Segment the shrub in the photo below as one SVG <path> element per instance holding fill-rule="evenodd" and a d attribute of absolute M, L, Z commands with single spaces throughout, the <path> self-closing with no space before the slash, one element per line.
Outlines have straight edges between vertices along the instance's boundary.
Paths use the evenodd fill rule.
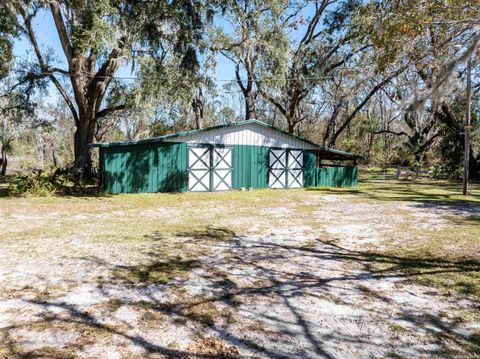
<path fill-rule="evenodd" d="M 77 193 L 79 190 L 75 185 L 73 178 L 67 171 L 61 171 L 57 170 L 54 174 L 47 175 L 40 172 L 32 174 L 10 178 L 8 182 L 8 186 L 7 195 L 12 196 L 47 196 L 57 194 L 70 194 Z"/>

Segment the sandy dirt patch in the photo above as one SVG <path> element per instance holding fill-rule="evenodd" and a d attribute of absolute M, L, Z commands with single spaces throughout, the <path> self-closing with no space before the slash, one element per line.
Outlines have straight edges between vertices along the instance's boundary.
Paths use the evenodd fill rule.
<path fill-rule="evenodd" d="M 229 224 L 238 227 L 242 219 L 235 215 L 235 208 L 219 206 L 213 214 L 220 226 L 204 226 L 195 222 L 190 229 L 167 234 L 149 227 L 152 222 L 142 222 L 173 216 L 172 221 L 176 223 L 191 215 L 182 208 L 123 210 L 102 208 L 101 213 L 71 213 L 69 219 L 51 212 L 30 216 L 22 209 L 18 215 L 10 207 L 8 220 L 2 219 L 1 224 L 18 225 L 9 232 L 20 237 L 2 238 L 0 256 L 0 357 L 99 357 L 118 358 L 141 357 L 166 358 L 223 357 L 280 358 L 449 357 L 465 354 L 465 346 L 480 328 L 477 320 L 458 320 L 459 314 L 478 312 L 478 303 L 470 298 L 415 283 L 420 270 L 405 272 L 399 266 L 399 259 L 386 254 L 370 254 L 365 248 L 382 248 L 387 241 L 408 241 L 414 231 L 447 226 L 452 215 L 467 217 L 479 209 L 419 205 L 413 202 L 355 203 L 347 196 L 306 196 L 302 191 L 295 205 L 264 207 L 242 234 L 229 229 Z M 50 234 L 36 229 L 43 221 L 58 220 L 59 226 L 83 219 L 88 216 L 97 226 L 131 226 L 134 220 L 142 235 L 133 238 L 131 228 L 126 238 L 91 236 L 85 228 Z M 461 264 L 444 264 L 420 269 L 434 271 L 462 270 Z"/>

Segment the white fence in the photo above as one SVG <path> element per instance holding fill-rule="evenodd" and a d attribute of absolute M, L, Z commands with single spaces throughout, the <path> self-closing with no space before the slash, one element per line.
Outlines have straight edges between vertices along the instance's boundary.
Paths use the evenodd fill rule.
<path fill-rule="evenodd" d="M 381 180 L 393 180 L 408 179 L 431 178 L 441 179 L 442 178 L 447 178 L 447 173 L 439 166 L 401 166 L 389 165 L 391 166 L 377 167 L 360 167 L 359 175 L 360 179 L 366 180 L 370 179 Z"/>

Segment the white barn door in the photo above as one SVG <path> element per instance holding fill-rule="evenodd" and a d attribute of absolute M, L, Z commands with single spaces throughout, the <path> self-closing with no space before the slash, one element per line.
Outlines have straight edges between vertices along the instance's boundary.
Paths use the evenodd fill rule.
<path fill-rule="evenodd" d="M 269 188 L 286 188 L 286 178 L 287 154 L 286 150 L 280 149 L 271 149 L 269 155 Z"/>
<path fill-rule="evenodd" d="M 271 149 L 269 156 L 269 188 L 299 188 L 303 187 L 303 151 L 299 150 L 277 149 Z"/>
<path fill-rule="evenodd" d="M 287 188 L 303 188 L 303 151 L 299 150 L 289 150 L 287 158 Z"/>
<path fill-rule="evenodd" d="M 190 147 L 188 150 L 188 191 L 210 191 L 210 153 L 211 149 L 208 147 Z"/>
<path fill-rule="evenodd" d="M 229 147 L 221 147 L 207 146 L 205 147 L 189 147 L 188 152 L 188 187 L 189 191 L 220 191 L 232 189 L 232 149 Z"/>
<path fill-rule="evenodd" d="M 228 190 L 232 189 L 232 149 L 224 147 L 213 147 L 212 168 L 212 191 L 219 191 Z"/>

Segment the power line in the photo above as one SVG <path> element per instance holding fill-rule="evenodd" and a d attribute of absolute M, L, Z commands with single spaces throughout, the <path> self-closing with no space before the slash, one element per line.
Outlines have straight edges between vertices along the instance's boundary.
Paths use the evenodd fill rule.
<path fill-rule="evenodd" d="M 260 79 L 250 80 L 253 82 L 276 82 L 295 81 L 316 80 L 320 80 L 331 79 L 332 76 L 311 76 L 307 77 L 296 78 L 274 79 Z M 139 77 L 116 76 L 110 75 L 90 75 L 85 73 L 82 75 L 90 78 L 105 79 L 132 80 L 139 80 Z M 75 77 L 80 75 L 66 73 L 66 72 L 55 71 L 53 72 L 42 72 L 41 75 L 60 75 L 68 77 Z M 212 81 L 223 82 L 227 82 L 236 83 L 239 81 L 236 79 L 219 79 L 217 78 Z M 240 82 L 248 82 L 248 79 L 241 79 Z"/>
<path fill-rule="evenodd" d="M 293 78 L 277 79 L 257 79 L 251 81 L 253 82 L 282 82 L 297 81 L 320 80 L 327 80 L 332 78 L 332 74 L 331 76 L 310 76 Z M 105 79 L 132 80 L 139 80 L 139 77 L 125 76 L 103 75 L 91 75 L 83 71 L 79 73 L 90 78 Z M 71 74 L 64 70 L 56 71 L 42 72 L 41 75 L 61 75 L 67 77 L 72 77 L 79 76 L 76 74 Z M 219 79 L 217 78 L 213 80 L 217 82 L 233 83 L 237 83 L 239 81 L 236 79 Z M 344 69 L 340 71 L 345 74 L 356 72 L 351 70 L 346 70 Z M 248 79 L 241 79 L 241 83 L 248 82 Z"/>

